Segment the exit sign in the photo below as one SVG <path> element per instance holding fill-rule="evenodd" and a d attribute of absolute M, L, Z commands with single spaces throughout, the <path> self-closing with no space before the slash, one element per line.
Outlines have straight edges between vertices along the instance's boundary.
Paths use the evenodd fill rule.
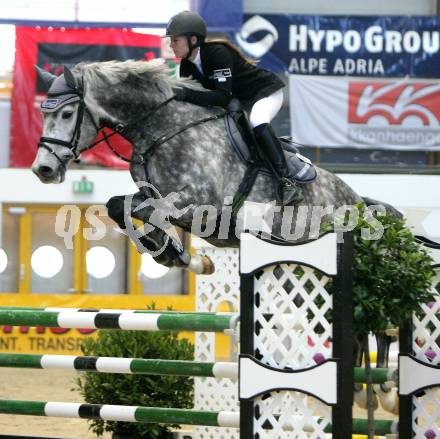
<path fill-rule="evenodd" d="M 94 189 L 94 183 L 90 181 L 88 181 L 84 176 L 83 179 L 79 181 L 74 181 L 73 184 L 73 192 L 79 194 L 85 194 L 92 193 Z"/>

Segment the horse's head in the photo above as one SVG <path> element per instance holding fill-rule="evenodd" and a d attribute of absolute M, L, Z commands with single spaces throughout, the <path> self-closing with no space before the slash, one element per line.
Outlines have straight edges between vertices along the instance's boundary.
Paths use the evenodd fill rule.
<path fill-rule="evenodd" d="M 63 74 L 57 77 L 36 67 L 40 78 L 49 88 L 46 99 L 40 107 L 43 114 L 43 132 L 38 145 L 38 151 L 32 166 L 33 171 L 43 183 L 58 183 L 64 181 L 66 169 L 72 161 L 78 158 L 81 152 L 87 148 L 97 134 L 98 127 L 91 114 L 84 93 L 82 78 L 76 77 L 66 66 Z"/>

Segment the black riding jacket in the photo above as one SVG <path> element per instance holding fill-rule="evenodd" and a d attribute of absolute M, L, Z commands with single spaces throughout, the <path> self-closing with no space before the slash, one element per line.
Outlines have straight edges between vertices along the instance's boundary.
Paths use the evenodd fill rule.
<path fill-rule="evenodd" d="M 180 66 L 180 77 L 191 77 L 199 81 L 208 91 L 200 91 L 186 88 L 184 100 L 198 105 L 209 106 L 226 106 L 232 98 L 237 98 L 245 104 L 250 105 L 284 87 L 285 85 L 279 77 L 271 72 L 257 67 L 247 62 L 236 51 L 221 43 L 205 43 L 200 46 L 200 55 L 202 67 L 204 74 L 200 72 L 195 64 L 186 58 L 182 60 Z"/>

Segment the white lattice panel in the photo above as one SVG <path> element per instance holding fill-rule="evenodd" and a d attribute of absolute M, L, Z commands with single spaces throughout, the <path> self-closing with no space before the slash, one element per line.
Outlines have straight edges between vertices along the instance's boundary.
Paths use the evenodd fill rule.
<path fill-rule="evenodd" d="M 315 365 L 330 357 L 332 353 L 329 344 L 332 333 L 332 325 L 329 320 L 332 307 L 332 297 L 326 289 L 329 283 L 329 278 L 310 268 L 293 264 L 281 264 L 264 270 L 255 276 L 255 312 L 256 327 L 254 338 L 257 359 L 273 367 L 299 369 Z M 260 439 L 275 438 L 321 439 L 325 437 L 324 429 L 331 420 L 331 409 L 316 399 L 296 392 L 272 392 L 270 396 L 266 395 L 255 401 L 256 406 L 254 424 L 255 431 Z"/>
<path fill-rule="evenodd" d="M 196 311 L 203 312 L 217 312 L 220 306 L 227 304 L 229 311 L 238 312 L 239 308 L 239 300 L 240 282 L 238 262 L 238 249 L 222 248 L 215 248 L 208 245 L 205 247 L 200 247 L 197 253 L 206 254 L 211 258 L 215 266 L 215 274 L 208 276 L 197 276 L 196 299 Z M 222 410 L 233 411 L 239 411 L 238 398 L 238 389 L 237 382 L 226 379 L 204 378 L 195 378 L 195 402 L 193 406 L 197 409 L 218 411 Z M 215 334 L 198 332 L 195 338 L 195 361 L 215 361 Z M 209 427 L 194 427 L 197 439 L 239 439 L 238 430 L 234 429 Z M 237 345 L 231 355 L 230 361 L 237 361 Z"/>
<path fill-rule="evenodd" d="M 422 305 L 420 313 L 414 316 L 413 350 L 415 355 L 419 360 L 435 365 L 440 365 L 440 297 L 436 301 L 427 305 Z M 426 390 L 413 397 L 414 410 L 413 415 L 413 431 L 416 439 L 436 439 L 440 438 L 440 387 Z M 440 293 L 440 270 L 438 270 L 433 286 L 436 291 Z"/>
<path fill-rule="evenodd" d="M 330 423 L 331 415 L 331 408 L 319 401 L 311 397 L 308 397 L 301 393 L 280 391 L 282 392 L 272 392 L 269 397 L 267 396 L 254 399 L 256 413 L 261 415 L 255 417 L 254 424 L 255 434 L 258 434 L 260 438 L 269 439 L 293 438 L 298 439 L 322 439 L 326 437 L 323 432 L 326 426 Z"/>

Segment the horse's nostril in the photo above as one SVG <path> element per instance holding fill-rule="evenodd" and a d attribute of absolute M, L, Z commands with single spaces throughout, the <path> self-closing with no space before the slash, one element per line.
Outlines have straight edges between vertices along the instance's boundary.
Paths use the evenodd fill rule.
<path fill-rule="evenodd" d="M 47 166 L 41 166 L 38 168 L 38 172 L 41 176 L 46 177 L 50 177 L 53 175 L 54 171 L 51 167 Z"/>

